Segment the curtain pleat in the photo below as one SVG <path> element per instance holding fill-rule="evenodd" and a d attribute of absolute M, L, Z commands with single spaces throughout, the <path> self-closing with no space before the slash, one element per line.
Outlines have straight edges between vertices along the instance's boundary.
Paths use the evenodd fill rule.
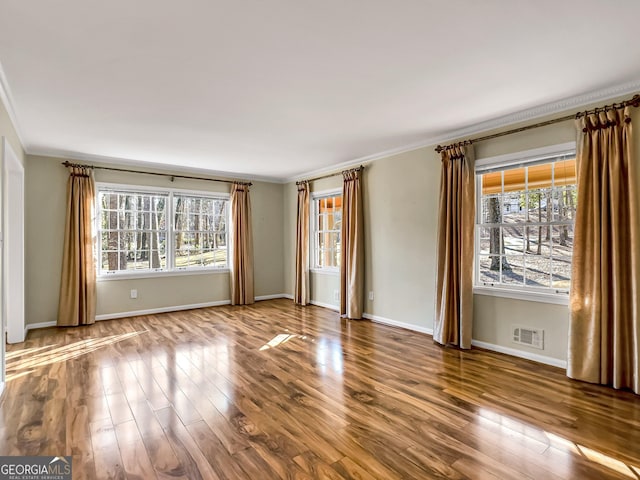
<path fill-rule="evenodd" d="M 570 319 L 567 375 L 575 379 L 622 388 L 629 388 L 640 395 L 639 358 L 640 328 L 638 316 L 639 310 L 640 236 L 636 166 L 632 148 L 632 126 L 628 108 L 592 114 L 579 118 L 576 122 L 578 136 L 576 165 L 578 190 L 570 299 Z"/>
<path fill-rule="evenodd" d="M 298 185 L 297 221 L 296 240 L 295 281 L 294 303 L 304 306 L 308 304 L 309 298 L 308 286 L 309 242 L 309 183 L 305 181 Z"/>
<path fill-rule="evenodd" d="M 351 319 L 361 319 L 363 314 L 364 294 L 363 249 L 364 249 L 362 195 L 361 186 L 361 170 L 352 170 L 343 172 L 343 198 L 342 215 L 340 269 L 341 288 L 340 293 L 340 314 Z"/>
<path fill-rule="evenodd" d="M 241 183 L 233 183 L 231 193 L 231 228 L 232 240 L 230 274 L 231 305 L 244 305 L 254 303 L 253 243 L 252 232 L 251 207 L 249 193 L 249 186 Z"/>
<path fill-rule="evenodd" d="M 95 207 L 95 184 L 92 169 L 78 167 L 71 167 L 67 187 L 67 203 L 65 227 L 61 281 L 57 326 L 75 326 L 95 323 L 96 285 L 96 278 L 94 254 L 93 222 Z"/>
<path fill-rule="evenodd" d="M 437 254 L 437 276 L 436 307 L 433 339 L 443 345 L 454 345 L 464 349 L 471 348 L 473 313 L 473 273 L 475 194 L 474 153 L 472 145 L 459 145 L 442 151 L 442 163 L 440 191 Z"/>

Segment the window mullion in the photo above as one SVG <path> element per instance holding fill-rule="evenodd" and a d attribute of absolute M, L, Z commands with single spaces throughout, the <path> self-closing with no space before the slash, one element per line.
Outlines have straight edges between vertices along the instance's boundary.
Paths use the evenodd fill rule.
<path fill-rule="evenodd" d="M 165 244 L 166 256 L 167 270 L 172 271 L 175 269 L 174 232 L 175 213 L 174 210 L 174 196 L 173 192 L 169 192 L 166 205 L 165 232 Z"/>

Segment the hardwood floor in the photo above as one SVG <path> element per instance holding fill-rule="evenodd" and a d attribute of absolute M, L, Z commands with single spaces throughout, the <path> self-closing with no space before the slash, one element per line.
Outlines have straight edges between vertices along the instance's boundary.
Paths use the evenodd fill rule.
<path fill-rule="evenodd" d="M 246 307 L 219 307 L 101 322 L 90 327 L 32 330 L 26 343 L 8 348 L 7 385 L 0 408 L 0 455 L 73 455 L 74 478 L 189 479 L 431 479 L 569 479 L 640 478 L 640 396 L 572 381 L 561 370 L 482 350 L 464 352 L 436 347 L 429 336 L 365 321 L 344 321 L 334 312 L 317 307 L 295 307 L 290 300 L 273 300 Z"/>

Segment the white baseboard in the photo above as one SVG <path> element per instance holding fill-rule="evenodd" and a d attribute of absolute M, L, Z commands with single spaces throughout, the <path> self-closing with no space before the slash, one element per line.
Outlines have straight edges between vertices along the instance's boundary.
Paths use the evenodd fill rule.
<path fill-rule="evenodd" d="M 229 305 L 231 300 L 223 300 L 221 301 L 217 301 L 195 304 L 163 307 L 143 310 L 96 315 L 96 321 L 115 319 L 136 316 L 171 312 L 194 309 L 225 305 Z"/>
<path fill-rule="evenodd" d="M 294 300 L 294 296 L 291 294 L 282 294 L 282 298 L 291 299 L 289 300 Z"/>
<path fill-rule="evenodd" d="M 288 298 L 287 294 L 281 293 L 280 294 L 276 294 L 257 296 L 255 297 L 255 301 L 262 301 L 267 300 L 284 298 Z M 291 299 L 293 298 L 291 295 Z"/>
<path fill-rule="evenodd" d="M 31 324 L 27 324 L 25 328 L 25 338 L 28 331 L 31 330 L 45 328 L 54 327 L 58 324 L 57 323 L 56 321 L 52 321 L 48 322 L 43 322 Z"/>
<path fill-rule="evenodd" d="M 216 306 L 227 305 L 231 304 L 230 300 L 219 301 L 185 305 L 177 306 L 163 307 L 151 309 L 96 315 L 96 321 L 124 318 L 135 316 L 179 311 Z M 44 322 L 32 324 L 27 324 L 25 331 L 25 337 L 29 330 L 52 327 L 56 326 L 58 322 Z M 256 296 L 254 300 L 259 301 L 281 298 L 287 298 L 287 294 L 274 294 L 272 295 Z"/>
<path fill-rule="evenodd" d="M 309 303 L 313 305 L 325 308 L 336 311 L 339 311 L 339 306 L 321 302 L 313 300 L 310 300 Z"/>
<path fill-rule="evenodd" d="M 480 348 L 505 354 L 516 357 L 534 361 L 540 363 L 549 365 L 564 369 L 567 367 L 567 362 L 562 360 L 534 353 L 484 342 L 476 340 L 472 340 L 472 345 Z M 378 323 L 394 326 L 430 335 L 433 335 L 433 329 L 406 323 L 366 313 L 364 313 L 363 317 Z"/>
<path fill-rule="evenodd" d="M 564 369 L 567 367 L 567 361 L 545 356 L 530 352 L 512 348 L 502 346 L 476 340 L 472 340 L 472 345 L 481 348 L 512 356 L 526 359 Z"/>
<path fill-rule="evenodd" d="M 433 335 L 433 331 L 431 328 L 423 327 L 416 325 L 398 321 L 379 316 L 373 315 L 368 313 L 364 313 L 363 318 L 371 320 L 374 322 L 397 327 L 418 332 L 430 335 Z"/>

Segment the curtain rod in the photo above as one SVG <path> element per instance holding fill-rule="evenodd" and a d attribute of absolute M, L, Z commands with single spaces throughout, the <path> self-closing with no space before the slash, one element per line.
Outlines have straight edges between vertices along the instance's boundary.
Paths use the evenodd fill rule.
<path fill-rule="evenodd" d="M 252 182 L 237 182 L 232 180 L 228 180 L 211 178 L 172 174 L 153 172 L 119 168 L 97 166 L 86 164 L 73 163 L 66 161 L 61 163 L 66 167 L 86 168 L 122 172 L 169 177 L 173 183 L 175 178 L 210 181 L 233 184 L 235 183 L 246 186 L 251 186 Z"/>
<path fill-rule="evenodd" d="M 364 165 L 360 165 L 360 166 L 342 171 L 324 175 L 305 180 L 296 181 L 296 185 L 299 185 L 305 182 L 308 182 L 315 181 L 336 176 L 341 175 L 345 173 L 358 171 L 364 169 Z"/>
<path fill-rule="evenodd" d="M 616 109 L 628 106 L 636 107 L 640 106 L 640 95 L 636 94 L 631 99 L 618 103 L 614 103 L 611 105 L 607 105 L 590 110 L 584 111 L 545 121 L 501 132 L 459 142 L 458 143 L 444 146 L 438 145 L 434 150 L 439 153 L 444 150 L 450 149 L 459 144 L 470 144 L 522 132 L 528 130 L 558 123 L 577 118 L 591 114 L 603 112 L 610 109 Z"/>

